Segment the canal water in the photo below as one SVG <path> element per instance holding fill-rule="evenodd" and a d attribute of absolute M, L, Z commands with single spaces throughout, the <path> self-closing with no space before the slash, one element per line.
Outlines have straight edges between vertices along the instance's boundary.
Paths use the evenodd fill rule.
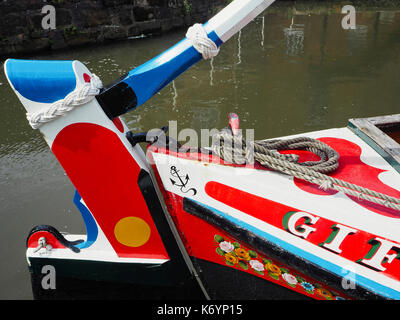
<path fill-rule="evenodd" d="M 222 47 L 220 54 L 211 61 L 202 61 L 170 84 L 139 109 L 126 114 L 123 118 L 133 131 L 143 131 L 167 125 L 169 120 L 177 120 L 178 130 L 186 128 L 203 129 L 222 128 L 226 126 L 228 112 L 235 112 L 240 116 L 242 129 L 255 129 L 255 139 L 270 138 L 317 130 L 346 126 L 349 118 L 376 116 L 400 112 L 400 5 L 388 7 L 356 6 L 356 30 L 343 30 L 341 22 L 344 16 L 338 3 L 316 2 L 277 3 Z M 8 85 L 3 72 L 0 75 L 0 292 L 0 299 L 32 299 L 29 275 L 25 255 L 26 236 L 34 225 L 49 224 L 63 232 L 85 234 L 85 228 L 79 213 L 72 203 L 74 188 L 39 133 L 29 127 L 23 108 Z M 55 53 L 27 56 L 33 59 L 76 59 L 82 61 L 107 84 L 121 75 L 151 58 L 174 44 L 184 36 L 185 30 L 161 36 L 129 40 L 108 45 Z"/>

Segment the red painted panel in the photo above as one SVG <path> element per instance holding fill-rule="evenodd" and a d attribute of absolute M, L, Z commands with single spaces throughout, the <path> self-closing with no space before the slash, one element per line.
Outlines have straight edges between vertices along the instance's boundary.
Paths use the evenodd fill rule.
<path fill-rule="evenodd" d="M 119 117 L 118 117 L 114 119 L 113 118 L 113 122 L 119 131 L 123 133 L 124 132 L 124 128 L 122 123 Z"/>
<path fill-rule="evenodd" d="M 39 231 L 34 233 L 29 237 L 27 245 L 30 248 L 37 248 L 38 246 L 38 241 L 41 237 L 45 237 L 46 239 L 46 243 L 51 245 L 53 249 L 65 249 L 65 245 L 64 247 L 50 232 L 44 231 Z"/>
<path fill-rule="evenodd" d="M 140 168 L 119 138 L 116 133 L 98 125 L 87 123 L 77 123 L 66 127 L 59 133 L 53 143 L 52 150 L 74 185 L 82 197 L 109 241 L 119 257 L 154 258 L 169 258 L 137 183 Z M 138 217 L 144 220 L 150 227 L 151 232 L 149 240 L 143 245 L 139 247 L 129 247 L 118 242 L 114 234 L 115 225 L 123 218 L 132 216 Z"/>
<path fill-rule="evenodd" d="M 283 221 L 284 217 L 287 213 L 292 211 L 299 212 L 301 210 L 281 204 L 229 186 L 216 182 L 208 182 L 205 188 L 206 193 L 211 197 L 229 206 L 278 228 L 284 230 Z M 365 257 L 370 250 L 372 246 L 367 242 L 377 236 L 375 235 L 358 229 L 357 233 L 349 235 L 345 238 L 341 245 L 342 253 L 339 255 L 354 262 Z M 310 233 L 306 240 L 314 245 L 318 245 L 326 241 L 332 232 L 332 228 L 337 222 L 317 216 L 319 215 L 311 213 L 314 217 L 319 217 L 319 220 L 311 226 L 317 230 Z M 384 265 L 387 269 L 383 272 L 390 277 L 400 280 L 400 260 L 396 259 L 392 263 Z M 305 223 L 304 218 L 298 224 Z"/>
<path fill-rule="evenodd" d="M 400 191 L 396 190 L 385 184 L 377 176 L 386 171 L 371 166 L 361 161 L 361 155 L 362 151 L 360 147 L 356 144 L 347 140 L 338 138 L 320 138 L 319 140 L 327 144 L 339 153 L 340 157 L 339 162 L 339 168 L 334 172 L 329 175 L 335 178 L 339 179 L 379 192 L 383 193 L 396 198 L 400 198 Z M 396 210 L 384 207 L 364 200 L 360 200 L 356 197 L 349 196 L 351 199 L 367 209 L 383 215 L 396 218 L 400 218 L 400 212 Z M 335 194 L 335 191 L 325 192 L 315 185 L 295 178 L 295 184 L 301 189 L 307 192 L 320 195 L 328 195 Z M 318 160 L 315 155 L 308 152 L 298 152 L 290 151 L 284 153 L 297 153 L 300 157 L 300 161 Z"/>

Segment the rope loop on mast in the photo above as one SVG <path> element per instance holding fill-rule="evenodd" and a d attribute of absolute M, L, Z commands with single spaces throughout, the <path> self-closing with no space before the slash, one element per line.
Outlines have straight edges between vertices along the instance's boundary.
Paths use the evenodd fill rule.
<path fill-rule="evenodd" d="M 186 34 L 186 38 L 190 40 L 195 48 L 202 56 L 204 60 L 211 59 L 218 54 L 220 49 L 218 47 L 208 36 L 204 28 L 201 24 L 197 23 L 189 28 Z"/>

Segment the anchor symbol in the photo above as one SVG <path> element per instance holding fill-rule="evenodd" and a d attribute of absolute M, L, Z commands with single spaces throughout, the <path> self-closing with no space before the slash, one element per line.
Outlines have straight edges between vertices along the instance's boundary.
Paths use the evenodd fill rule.
<path fill-rule="evenodd" d="M 193 196 L 197 194 L 197 190 L 195 188 L 191 188 L 187 189 L 186 187 L 190 179 L 188 174 L 185 175 L 187 176 L 181 175 L 179 173 L 180 169 L 179 171 L 175 166 L 171 166 L 170 171 L 171 176 L 178 179 L 179 181 L 173 180 L 175 179 L 170 178 L 170 180 L 172 184 L 173 185 L 179 188 L 180 188 L 181 192 L 186 193 L 190 192 L 191 191 L 193 192 Z"/>

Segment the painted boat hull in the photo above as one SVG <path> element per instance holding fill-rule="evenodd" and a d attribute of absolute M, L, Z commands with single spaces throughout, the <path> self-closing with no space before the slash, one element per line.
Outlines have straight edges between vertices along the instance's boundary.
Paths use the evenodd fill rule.
<path fill-rule="evenodd" d="M 190 255 L 196 259 L 209 261 L 234 270 L 238 273 L 247 273 L 314 298 L 339 299 L 345 298 L 366 299 L 398 298 L 397 257 L 391 266 L 383 261 L 372 263 L 373 256 L 377 255 L 375 239 L 390 240 L 393 247 L 386 254 L 397 252 L 398 213 L 393 210 L 335 192 L 326 192 L 313 185 L 298 180 L 294 178 L 264 169 L 222 164 L 221 160 L 195 153 L 176 153 L 150 147 L 149 152 L 158 183 L 163 189 L 164 199 Z M 399 174 L 368 145 L 347 128 L 308 133 L 304 135 L 319 139 L 330 145 L 341 154 L 340 168 L 333 176 L 397 197 L 400 196 L 398 189 Z M 338 232 L 338 226 L 349 228 L 345 236 L 334 246 L 334 239 Z M 173 181 L 176 170 L 188 180 L 184 188 Z M 300 217 L 292 230 L 287 225 L 296 216 Z M 299 153 L 303 161 L 314 159 L 305 153 Z M 213 286 L 213 281 L 204 280 L 206 286 Z"/>
<path fill-rule="evenodd" d="M 203 289 L 211 299 L 295 299 L 310 298 L 326 300 L 357 299 L 397 299 L 397 258 L 390 263 L 381 261 L 386 268 L 384 273 L 361 261 L 366 260 L 373 247 L 371 239 L 382 238 L 395 243 L 398 217 L 396 212 L 337 193 L 322 191 L 318 187 L 260 167 L 239 166 L 226 163 L 209 154 L 194 152 L 175 152 L 152 144 L 148 149 L 147 157 L 152 169 L 151 174 L 144 173 L 140 185 L 161 236 L 162 242 L 166 243 L 165 230 L 171 230 L 171 223 L 157 221 L 166 214 L 172 220 L 175 230 L 182 242 L 200 281 L 187 273 L 184 264 L 174 263 L 174 258 L 154 264 L 133 264 L 116 261 L 76 260 L 63 258 L 37 257 L 28 249 L 35 294 L 37 298 L 80 296 L 80 286 L 86 287 L 82 294 L 89 292 L 95 293 L 98 286 L 105 284 L 115 288 L 114 298 L 150 299 L 179 298 L 198 299 L 205 298 Z M 398 173 L 368 145 L 347 128 L 342 128 L 304 134 L 316 138 L 329 144 L 341 153 L 341 163 L 337 176 L 352 182 L 358 182 L 354 172 L 362 172 L 363 185 L 396 196 L 398 192 L 395 185 L 399 178 Z M 38 283 L 44 276 L 41 270 L 47 264 L 56 265 L 63 286 L 51 294 Z M 339 243 L 340 254 L 332 246 L 332 235 L 337 234 L 336 225 L 344 225 L 353 229 Z M 301 212 L 305 214 L 296 222 L 298 234 L 288 227 L 288 219 Z M 177 172 L 188 180 L 184 186 L 171 180 L 177 179 Z M 302 162 L 313 156 L 304 152 L 300 154 Z M 134 288 L 138 289 L 137 294 L 127 294 Z M 305 237 L 304 228 L 311 230 Z M 158 204 L 157 192 L 162 198 Z M 170 236 L 171 244 L 176 241 Z"/>

